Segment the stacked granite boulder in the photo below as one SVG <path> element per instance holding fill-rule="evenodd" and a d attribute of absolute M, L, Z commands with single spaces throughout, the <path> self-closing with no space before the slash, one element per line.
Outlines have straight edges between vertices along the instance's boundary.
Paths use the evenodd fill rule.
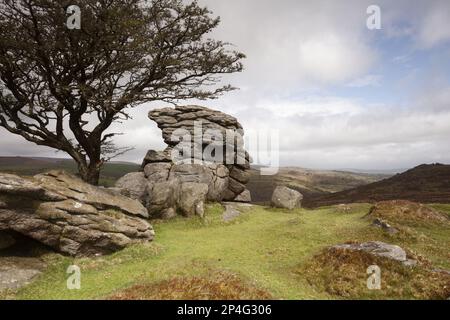
<path fill-rule="evenodd" d="M 142 163 L 142 172 L 131 173 L 119 179 L 116 186 L 129 194 L 132 198 L 140 200 L 147 208 L 151 217 L 156 218 L 170 218 L 179 213 L 186 216 L 193 215 L 203 215 L 203 205 L 205 201 L 227 201 L 250 202 L 251 196 L 245 185 L 249 180 L 250 156 L 243 148 L 243 130 L 241 124 L 233 117 L 221 112 L 198 106 L 178 106 L 174 108 L 166 108 L 154 110 L 149 113 L 149 118 L 155 121 L 161 130 L 164 141 L 168 146 L 164 151 L 149 150 Z M 202 139 L 197 140 L 199 133 Z M 220 153 L 220 157 L 216 157 L 216 153 Z"/>
<path fill-rule="evenodd" d="M 12 174 L 0 173 L 0 233 L 9 232 L 17 233 L 40 242 L 60 252 L 70 255 L 93 255 L 111 253 L 135 243 L 151 241 L 155 234 L 152 227 L 147 221 L 148 213 L 145 207 L 139 202 L 109 190 L 89 185 L 78 178 L 62 171 L 52 171 L 32 177 L 22 177 Z"/>

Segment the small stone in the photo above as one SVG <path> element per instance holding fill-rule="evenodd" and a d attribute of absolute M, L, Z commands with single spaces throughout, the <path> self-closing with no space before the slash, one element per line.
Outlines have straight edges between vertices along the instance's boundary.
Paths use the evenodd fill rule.
<path fill-rule="evenodd" d="M 246 189 L 233 200 L 237 202 L 242 202 L 247 203 L 251 202 L 251 195 L 250 191 Z"/>
<path fill-rule="evenodd" d="M 412 259 L 407 259 L 407 260 L 402 262 L 403 265 L 409 267 L 413 267 L 417 266 L 417 261 Z"/>
<path fill-rule="evenodd" d="M 390 224 L 383 220 L 379 218 L 376 218 L 372 223 L 373 226 L 378 227 L 382 229 L 390 234 L 395 234 L 399 232 L 399 230 L 391 226 Z"/>
<path fill-rule="evenodd" d="M 173 208 L 166 208 L 168 209 L 164 209 L 161 214 L 161 218 L 164 219 L 168 220 L 176 217 L 176 210 Z"/>
<path fill-rule="evenodd" d="M 225 210 L 223 214 L 223 220 L 226 222 L 232 221 L 233 220 L 241 215 L 241 212 L 235 208 L 235 206 L 228 204 L 225 205 Z"/>

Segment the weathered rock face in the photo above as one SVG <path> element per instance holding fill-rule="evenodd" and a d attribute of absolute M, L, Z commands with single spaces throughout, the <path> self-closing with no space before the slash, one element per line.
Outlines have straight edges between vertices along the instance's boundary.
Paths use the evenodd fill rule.
<path fill-rule="evenodd" d="M 144 201 L 146 197 L 146 185 L 147 181 L 145 176 L 143 172 L 134 172 L 127 175 L 123 177 L 116 183 L 116 187 L 123 190 L 126 190 L 125 194 L 131 198 L 141 201 Z"/>
<path fill-rule="evenodd" d="M 272 196 L 271 203 L 274 207 L 287 209 L 291 210 L 297 207 L 301 207 L 301 201 L 304 197 L 299 192 L 284 186 L 277 186 L 274 191 Z"/>
<path fill-rule="evenodd" d="M 190 165 L 193 159 L 200 160 L 203 164 L 211 163 L 216 166 L 211 167 L 207 165 L 204 166 L 206 171 L 214 171 L 215 176 L 228 181 L 219 181 L 219 186 L 215 185 L 208 181 L 211 190 L 208 195 L 208 200 L 233 200 L 246 190 L 245 184 L 249 181 L 250 155 L 244 150 L 243 141 L 243 128 L 236 118 L 218 111 L 199 106 L 179 106 L 175 108 L 166 108 L 154 110 L 149 113 L 149 118 L 157 123 L 158 127 L 162 130 L 163 141 L 170 147 L 161 152 L 149 151 L 143 162 L 143 169 L 148 163 L 173 162 L 186 162 L 187 159 Z M 178 152 L 181 139 L 183 144 L 189 144 L 188 152 Z"/>
<path fill-rule="evenodd" d="M 149 118 L 155 121 L 161 130 L 164 141 L 168 146 L 164 151 L 149 150 L 142 163 L 142 173 L 132 173 L 125 176 L 117 182 L 116 187 L 126 189 L 132 198 L 140 200 L 147 208 L 152 217 L 171 217 L 178 213 L 185 215 L 202 214 L 202 208 L 204 201 L 227 201 L 250 202 L 251 196 L 245 185 L 249 180 L 250 156 L 243 148 L 242 139 L 243 133 L 241 124 L 233 117 L 221 112 L 198 106 L 182 106 L 174 108 L 166 108 L 154 110 L 149 113 Z M 201 137 L 198 141 L 199 131 Z"/>
<path fill-rule="evenodd" d="M 72 255 L 84 255 L 109 253 L 123 248 L 132 243 L 153 240 L 154 232 L 150 224 L 141 218 L 148 218 L 148 212 L 139 201 L 92 186 L 73 176 L 61 171 L 52 171 L 32 178 L 24 178 L 14 175 L 0 173 L 0 230 L 9 230 L 14 231 L 36 240 L 60 252 Z"/>

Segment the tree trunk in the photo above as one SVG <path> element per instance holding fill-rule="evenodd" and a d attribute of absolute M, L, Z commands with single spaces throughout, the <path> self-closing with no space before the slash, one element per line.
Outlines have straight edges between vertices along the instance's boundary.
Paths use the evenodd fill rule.
<path fill-rule="evenodd" d="M 100 183 L 99 182 L 101 168 L 102 167 L 95 164 L 84 166 L 79 164 L 78 166 L 78 170 L 82 180 L 92 185 L 96 186 Z"/>
<path fill-rule="evenodd" d="M 86 178 L 83 180 L 90 184 L 96 186 L 99 184 L 100 174 L 100 167 L 94 166 L 93 167 L 89 167 L 88 169 Z"/>

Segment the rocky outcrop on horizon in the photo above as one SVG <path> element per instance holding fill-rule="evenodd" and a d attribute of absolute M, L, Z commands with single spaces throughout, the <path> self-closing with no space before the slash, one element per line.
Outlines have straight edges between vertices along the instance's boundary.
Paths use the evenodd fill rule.
<path fill-rule="evenodd" d="M 153 227 L 143 219 L 148 217 L 148 212 L 140 202 L 111 191 L 90 185 L 78 178 L 61 171 L 51 171 L 31 178 L 26 178 L 11 174 L 0 173 L 0 231 L 13 231 L 40 242 L 62 253 L 70 255 L 90 255 L 111 253 L 134 243 L 153 240 L 154 234 Z"/>

